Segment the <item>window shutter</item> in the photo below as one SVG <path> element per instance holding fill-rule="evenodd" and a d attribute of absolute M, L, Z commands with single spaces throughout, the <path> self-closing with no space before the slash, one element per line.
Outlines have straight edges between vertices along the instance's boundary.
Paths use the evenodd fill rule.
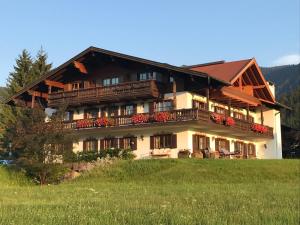
<path fill-rule="evenodd" d="M 196 108 L 196 101 L 194 100 L 192 100 L 192 108 Z"/>
<path fill-rule="evenodd" d="M 137 104 L 133 104 L 133 114 L 137 114 Z"/>
<path fill-rule="evenodd" d="M 98 151 L 98 140 L 94 140 L 95 144 L 95 149 L 94 149 L 97 153 Z"/>
<path fill-rule="evenodd" d="M 194 134 L 192 137 L 193 137 L 193 151 L 199 150 L 198 149 L 197 137 L 198 136 Z"/>
<path fill-rule="evenodd" d="M 75 112 L 71 111 L 69 113 L 69 120 L 72 121 L 74 120 L 74 113 Z"/>
<path fill-rule="evenodd" d="M 130 145 L 132 150 L 137 150 L 137 137 L 132 137 L 131 140 L 132 143 Z"/>
<path fill-rule="evenodd" d="M 124 138 L 119 138 L 119 148 L 124 149 L 125 149 L 124 144 Z"/>
<path fill-rule="evenodd" d="M 225 144 L 226 150 L 230 151 L 230 142 L 227 140 L 225 140 Z"/>
<path fill-rule="evenodd" d="M 238 152 L 237 146 L 237 142 L 235 140 L 234 145 L 234 152 Z"/>
<path fill-rule="evenodd" d="M 100 142 L 100 150 L 104 150 L 104 139 L 101 139 Z"/>
<path fill-rule="evenodd" d="M 154 136 L 150 136 L 150 149 L 154 149 Z"/>
<path fill-rule="evenodd" d="M 101 117 L 105 117 L 105 113 L 106 109 L 104 106 L 102 109 L 101 107 Z"/>
<path fill-rule="evenodd" d="M 112 142 L 113 146 L 111 147 L 118 148 L 118 138 L 113 138 Z"/>
<path fill-rule="evenodd" d="M 126 105 L 122 105 L 121 108 L 121 116 L 124 116 L 125 115 Z"/>
<path fill-rule="evenodd" d="M 85 108 L 84 113 L 84 119 L 87 119 L 87 110 Z"/>
<path fill-rule="evenodd" d="M 246 143 L 243 143 L 244 149 L 243 148 L 243 152 L 244 150 L 243 155 L 247 156 L 248 151 L 248 147 Z"/>
<path fill-rule="evenodd" d="M 83 151 L 86 152 L 87 150 L 87 141 L 83 141 Z"/>
<path fill-rule="evenodd" d="M 153 114 L 154 112 L 154 102 L 149 102 L 149 114 Z"/>
<path fill-rule="evenodd" d="M 171 137 L 171 148 L 177 148 L 177 134 L 172 134 Z"/>
<path fill-rule="evenodd" d="M 206 145 L 207 148 L 210 149 L 210 138 L 209 137 L 205 137 Z"/>
<path fill-rule="evenodd" d="M 119 114 L 118 113 L 119 109 L 118 111 L 119 107 L 118 106 L 114 106 L 116 107 L 113 107 L 114 117 L 118 116 Z"/>
<path fill-rule="evenodd" d="M 219 151 L 219 139 L 217 137 L 215 140 L 215 151 Z"/>

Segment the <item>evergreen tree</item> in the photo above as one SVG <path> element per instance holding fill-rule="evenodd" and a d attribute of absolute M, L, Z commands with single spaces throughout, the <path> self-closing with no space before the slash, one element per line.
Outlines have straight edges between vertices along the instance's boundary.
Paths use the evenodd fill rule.
<path fill-rule="evenodd" d="M 49 72 L 52 66 L 52 63 L 48 64 L 47 62 L 47 58 L 48 58 L 47 54 L 43 49 L 42 47 L 41 47 L 36 56 L 36 58 L 34 62 L 33 61 L 32 70 L 32 80 L 35 80 L 43 75 L 48 72 Z"/>
<path fill-rule="evenodd" d="M 14 71 L 10 73 L 8 78 L 7 81 L 7 90 L 9 95 L 13 95 L 19 91 L 32 81 L 31 76 L 32 76 L 31 71 L 32 73 L 32 63 L 33 65 L 32 59 L 28 51 L 24 49 L 17 59 L 16 60 L 16 64 L 14 67 Z"/>

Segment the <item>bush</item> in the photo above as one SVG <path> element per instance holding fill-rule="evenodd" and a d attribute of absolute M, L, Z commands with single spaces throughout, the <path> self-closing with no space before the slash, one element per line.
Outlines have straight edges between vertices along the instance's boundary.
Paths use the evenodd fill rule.
<path fill-rule="evenodd" d="M 96 161 L 98 157 L 100 157 L 98 152 L 96 151 L 91 151 L 87 152 L 81 152 L 77 153 L 77 157 L 76 161 L 83 161 L 87 162 Z"/>

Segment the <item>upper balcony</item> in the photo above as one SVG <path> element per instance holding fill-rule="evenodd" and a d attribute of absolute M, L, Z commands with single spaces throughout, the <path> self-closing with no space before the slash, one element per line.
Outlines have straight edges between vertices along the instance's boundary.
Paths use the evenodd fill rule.
<path fill-rule="evenodd" d="M 64 104 L 69 105 L 93 104 L 109 102 L 115 102 L 125 100 L 132 100 L 138 98 L 159 98 L 161 91 L 161 84 L 154 80 L 146 80 L 144 81 L 127 82 L 115 85 L 107 86 L 96 87 L 92 88 L 75 90 L 71 91 L 58 92 L 49 94 L 48 101 L 48 107 L 57 107 Z"/>

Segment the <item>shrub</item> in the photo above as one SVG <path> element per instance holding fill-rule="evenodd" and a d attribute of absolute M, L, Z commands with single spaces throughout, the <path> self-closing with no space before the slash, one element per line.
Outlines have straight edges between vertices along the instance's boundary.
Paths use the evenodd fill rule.
<path fill-rule="evenodd" d="M 81 152 L 77 153 L 77 160 L 75 161 L 82 161 L 89 162 L 97 160 L 98 156 L 99 158 L 99 153 L 96 151 L 91 151 L 87 152 Z"/>

